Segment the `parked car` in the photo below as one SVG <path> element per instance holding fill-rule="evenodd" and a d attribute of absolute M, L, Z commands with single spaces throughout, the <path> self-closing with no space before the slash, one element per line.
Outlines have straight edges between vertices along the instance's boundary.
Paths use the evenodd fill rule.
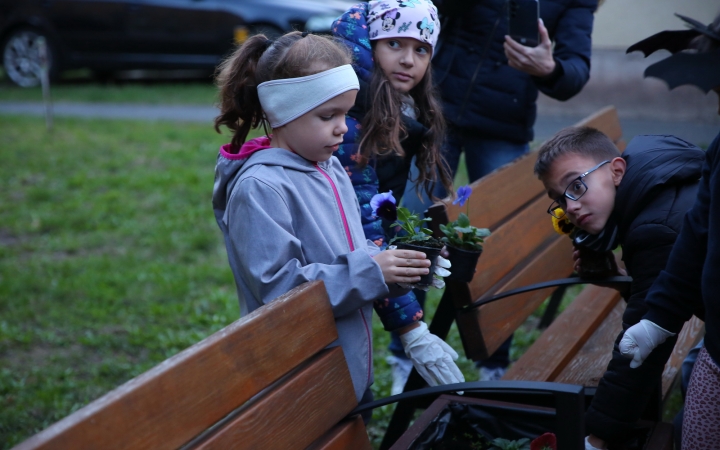
<path fill-rule="evenodd" d="M 273 37 L 292 30 L 320 32 L 328 32 L 332 21 L 355 2 L 348 0 L 0 0 L 0 40 L 2 51 L 2 67 L 11 81 L 20 86 L 33 86 L 39 83 L 39 66 L 38 37 L 44 37 L 47 43 L 50 76 L 55 77 L 66 69 L 89 68 L 101 74 L 119 70 L 142 69 L 210 69 L 216 66 L 236 42 L 241 42 L 254 33 L 263 32 Z"/>

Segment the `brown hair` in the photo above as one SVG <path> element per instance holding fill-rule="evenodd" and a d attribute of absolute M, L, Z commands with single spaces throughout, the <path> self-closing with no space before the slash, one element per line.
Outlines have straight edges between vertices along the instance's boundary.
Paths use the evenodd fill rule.
<path fill-rule="evenodd" d="M 400 142 L 408 135 L 401 121 L 402 95 L 393 87 L 381 68 L 376 61 L 369 85 L 370 97 L 369 108 L 362 122 L 362 137 L 359 144 L 360 162 L 366 162 L 373 158 L 393 154 L 404 157 L 404 152 Z M 416 155 L 416 164 L 419 170 L 417 183 L 430 197 L 435 183 L 440 181 L 449 193 L 452 189 L 452 180 L 447 166 L 442 156 L 442 147 L 446 125 L 442 112 L 438 94 L 432 80 L 432 72 L 430 63 L 423 78 L 409 93 L 419 111 L 418 121 L 428 129 L 422 139 L 421 146 Z"/>
<path fill-rule="evenodd" d="M 234 132 L 231 143 L 238 148 L 244 143 L 250 130 L 262 126 L 267 130 L 268 124 L 264 117 L 258 95 L 257 87 L 260 83 L 273 80 L 306 76 L 351 63 L 351 59 L 348 49 L 335 38 L 302 33 L 296 31 L 284 35 L 274 41 L 261 34 L 250 37 L 219 65 L 216 74 L 216 83 L 219 89 L 220 114 L 214 119 L 215 130 L 220 133 L 220 127 L 224 125 Z"/>
<path fill-rule="evenodd" d="M 613 142 L 601 131 L 588 127 L 569 127 L 561 130 L 543 144 L 539 150 L 533 172 L 542 180 L 548 175 L 555 160 L 564 154 L 577 154 L 590 157 L 597 162 L 621 156 L 620 152 Z"/>

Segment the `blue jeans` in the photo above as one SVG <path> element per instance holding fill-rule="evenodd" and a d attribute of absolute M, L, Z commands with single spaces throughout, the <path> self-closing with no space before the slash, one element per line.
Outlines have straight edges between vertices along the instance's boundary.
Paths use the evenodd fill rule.
<path fill-rule="evenodd" d="M 530 151 L 528 143 L 520 143 L 486 137 L 475 133 L 467 132 L 453 128 L 449 128 L 443 149 L 443 154 L 453 178 L 457 172 L 461 153 L 464 152 L 469 181 L 472 182 L 484 176 Z M 416 193 L 416 184 L 409 180 L 402 201 L 403 205 L 413 212 L 424 212 L 433 203 L 423 191 L 421 200 Z M 432 195 L 442 199 L 448 195 L 443 186 L 437 184 Z M 411 169 L 410 179 L 416 179 L 419 173 L 414 163 Z"/>

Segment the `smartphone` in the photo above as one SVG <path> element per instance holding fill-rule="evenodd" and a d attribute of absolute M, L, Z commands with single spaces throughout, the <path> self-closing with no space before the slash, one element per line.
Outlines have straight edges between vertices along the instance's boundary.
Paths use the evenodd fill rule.
<path fill-rule="evenodd" d="M 538 45 L 539 41 L 539 31 L 538 27 L 539 13 L 539 4 L 538 0 L 508 0 L 508 34 L 512 39 L 525 46 L 534 47 Z"/>

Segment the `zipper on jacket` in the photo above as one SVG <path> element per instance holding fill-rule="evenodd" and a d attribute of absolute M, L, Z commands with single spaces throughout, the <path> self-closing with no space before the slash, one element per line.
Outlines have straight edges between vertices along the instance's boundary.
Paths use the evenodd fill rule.
<path fill-rule="evenodd" d="M 351 251 L 354 251 L 354 247 L 351 236 L 346 216 L 344 210 L 336 185 L 328 174 L 320 168 L 317 162 L 312 163 L 318 171 L 327 179 L 330 184 L 339 208 L 349 246 Z M 361 315 L 368 339 L 368 359 L 367 382 L 369 386 L 372 367 L 372 351 L 371 342 L 372 340 L 370 330 L 362 310 L 361 308 L 357 311 Z"/>
<path fill-rule="evenodd" d="M 331 186 L 337 203 L 339 208 L 347 240 L 351 251 L 355 250 L 352 240 L 350 232 L 349 227 L 341 200 L 338 192 L 336 187 L 334 183 L 327 173 L 320 168 L 316 161 L 313 163 L 315 168 L 327 179 Z"/>

